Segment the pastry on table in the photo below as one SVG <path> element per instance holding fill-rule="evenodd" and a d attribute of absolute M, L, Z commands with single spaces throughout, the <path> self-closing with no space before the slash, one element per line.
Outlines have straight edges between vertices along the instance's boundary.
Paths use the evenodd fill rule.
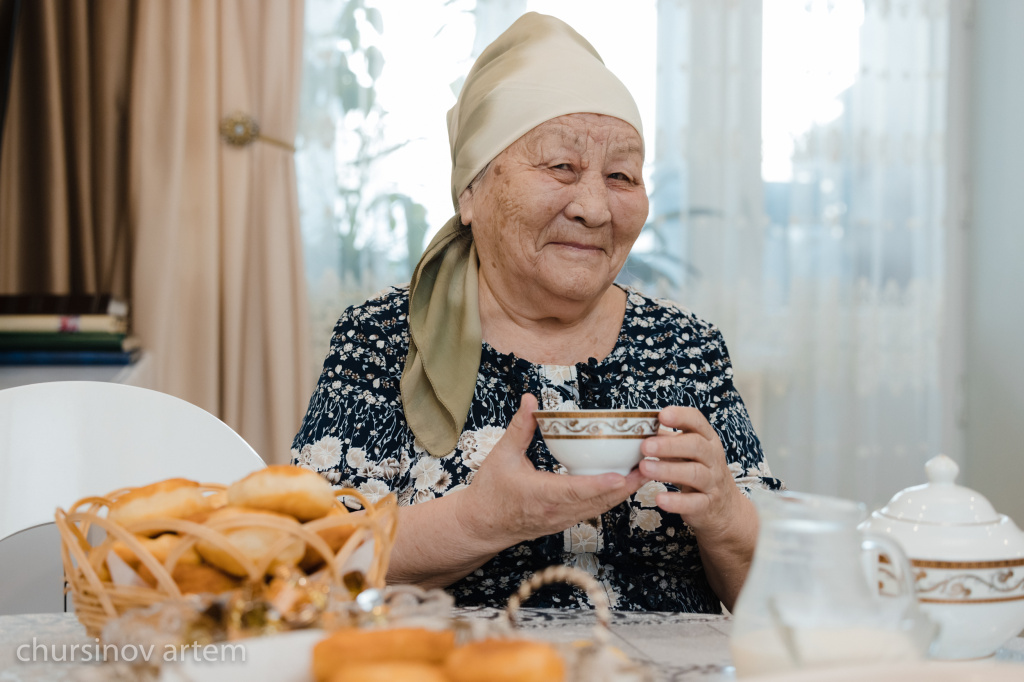
<path fill-rule="evenodd" d="M 328 682 L 450 682 L 440 666 L 423 663 L 411 662 L 382 662 L 380 663 L 359 663 L 346 666 L 338 670 Z"/>
<path fill-rule="evenodd" d="M 566 674 L 564 660 L 552 645 L 542 642 L 518 639 L 487 639 L 467 644 L 458 648 L 445 661 L 445 672 L 451 682 L 563 682 Z"/>
<path fill-rule="evenodd" d="M 317 682 L 328 682 L 347 666 L 369 663 L 415 663 L 438 666 L 443 663 L 455 647 L 455 633 L 451 630 L 432 630 L 424 628 L 401 628 L 370 630 L 362 630 L 355 628 L 344 628 L 335 632 L 317 644 L 313 651 L 313 673 Z"/>

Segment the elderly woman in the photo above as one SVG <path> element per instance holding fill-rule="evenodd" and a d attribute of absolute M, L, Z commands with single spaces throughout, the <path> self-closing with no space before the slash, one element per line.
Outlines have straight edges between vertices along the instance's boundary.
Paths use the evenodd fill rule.
<path fill-rule="evenodd" d="M 333 484 L 356 487 L 372 500 L 393 491 L 402 506 L 388 580 L 449 589 L 459 604 L 503 605 L 524 578 L 552 564 L 576 565 L 602 583 L 613 608 L 713 612 L 734 603 L 751 561 L 757 528 L 756 512 L 740 487 L 780 487 L 765 465 L 760 446 L 733 382 L 727 350 L 717 329 L 675 305 L 613 284 L 649 213 L 643 178 L 644 143 L 639 113 L 631 96 L 586 40 L 558 19 L 527 13 L 479 55 L 448 118 L 453 165 L 451 190 L 457 213 L 431 242 L 410 283 L 346 311 L 337 324 L 322 374 L 292 451 L 296 463 L 321 471 Z M 532 414 L 539 402 L 547 409 L 612 407 L 659 410 L 664 433 L 644 441 L 642 464 L 628 475 L 568 476 L 547 451 Z M 588 605 L 586 595 L 568 586 L 542 590 L 537 605 Z"/>

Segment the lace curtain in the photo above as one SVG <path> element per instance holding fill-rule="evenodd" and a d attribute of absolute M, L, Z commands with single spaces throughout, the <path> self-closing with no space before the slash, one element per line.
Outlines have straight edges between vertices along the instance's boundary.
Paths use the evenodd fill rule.
<path fill-rule="evenodd" d="M 451 215 L 445 111 L 453 105 L 459 84 L 470 68 L 475 21 L 473 0 L 423 0 L 413 3 L 390 0 L 307 0 L 303 79 L 296 158 L 307 280 L 310 296 L 312 353 L 309 375 L 314 380 L 320 372 L 334 325 L 345 307 L 362 302 L 388 286 L 406 282 L 427 240 Z"/>
<path fill-rule="evenodd" d="M 680 36 L 661 72 L 682 74 L 675 107 L 659 107 L 659 127 L 675 131 L 656 151 L 667 156 L 680 149 L 673 194 L 680 196 L 680 255 L 692 268 L 677 294 L 681 302 L 721 327 L 730 347 L 738 385 L 750 409 L 773 470 L 794 489 L 844 496 L 877 506 L 902 487 L 923 481 L 923 462 L 940 451 L 942 403 L 938 343 L 944 305 L 945 158 L 949 9 L 945 2 L 778 2 L 757 0 L 660 2 L 660 29 Z M 788 21 L 788 50 L 801 52 L 788 82 L 823 78 L 832 46 L 815 35 L 855 4 L 864 18 L 855 34 L 857 60 L 848 86 L 836 95 L 834 108 L 792 135 L 788 177 L 769 182 L 758 173 L 760 86 L 775 45 L 766 44 L 764 69 L 760 68 L 762 22 L 783 6 L 817 16 L 817 22 Z M 765 41 L 783 40 L 768 22 Z M 765 162 L 772 150 L 765 136 Z"/>
<path fill-rule="evenodd" d="M 414 254 L 415 204 L 427 210 L 420 239 L 447 220 L 451 206 L 429 203 L 435 195 L 447 201 L 447 169 L 430 171 L 439 186 L 419 194 L 396 174 L 378 174 L 363 184 L 366 223 L 355 240 L 345 217 L 360 170 L 377 163 L 382 152 L 398 157 L 420 142 L 381 137 L 365 142 L 364 161 L 346 167 L 344 154 L 360 153 L 358 127 L 372 138 L 380 123 L 410 107 L 435 120 L 442 146 L 432 149 L 432 167 L 443 168 L 447 152 L 442 122 L 473 56 L 525 10 L 547 12 L 563 18 L 588 37 L 637 96 L 646 119 L 651 217 L 620 279 L 672 299 L 721 327 L 731 350 L 736 378 L 774 470 L 791 488 L 881 503 L 899 488 L 923 481 L 923 462 L 942 448 L 943 383 L 938 344 L 946 307 L 944 270 L 949 4 L 943 0 L 650 0 L 638 2 L 616 23 L 606 19 L 623 5 L 539 0 L 432 1 L 406 42 L 421 34 L 428 43 L 410 48 L 422 62 L 447 49 L 450 66 L 432 66 L 433 87 L 449 98 L 427 107 L 408 97 L 385 115 L 352 94 L 347 105 L 336 91 L 347 76 L 338 54 L 361 86 L 384 84 L 390 69 L 414 68 L 386 50 L 384 75 L 375 76 L 367 42 L 379 36 L 377 6 L 384 12 L 383 35 L 395 30 L 389 2 L 307 0 L 307 65 L 298 162 L 316 340 L 324 346 L 313 354 L 322 359 L 333 323 L 343 306 L 362 300 L 385 285 L 408 280 L 408 264 L 394 254 Z M 774 103 L 789 104 L 789 137 L 770 134 Z M 349 6 L 363 41 L 354 48 L 343 20 Z M 373 198 L 407 191 L 412 204 Z M 832 93 L 835 71 L 846 68 L 846 82 Z M 345 244 L 357 246 L 356 260 L 344 261 Z M 655 93 L 649 110 L 644 100 L 647 81 Z"/>

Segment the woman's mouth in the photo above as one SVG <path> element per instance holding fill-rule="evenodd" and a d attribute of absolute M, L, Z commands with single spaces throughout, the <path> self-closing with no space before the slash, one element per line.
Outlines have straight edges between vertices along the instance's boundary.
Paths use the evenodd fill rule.
<path fill-rule="evenodd" d="M 575 250 L 588 252 L 603 251 L 603 249 L 597 245 L 574 242 L 561 241 L 559 242 L 552 242 L 553 245 Z"/>

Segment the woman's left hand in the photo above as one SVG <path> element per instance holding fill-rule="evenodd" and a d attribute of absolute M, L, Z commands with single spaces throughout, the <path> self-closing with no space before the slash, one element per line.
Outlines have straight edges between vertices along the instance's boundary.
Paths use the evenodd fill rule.
<path fill-rule="evenodd" d="M 747 516 L 749 502 L 739 490 L 728 467 L 725 452 L 717 433 L 700 411 L 695 408 L 672 406 L 662 410 L 659 415 L 661 425 L 675 429 L 677 433 L 665 433 L 645 439 L 641 449 L 646 457 L 656 457 L 658 461 L 645 459 L 640 464 L 640 470 L 644 477 L 677 486 L 681 492 L 661 492 L 657 497 L 657 504 L 663 511 L 678 513 L 698 535 L 717 537 L 735 530 L 739 520 Z"/>
<path fill-rule="evenodd" d="M 701 559 L 710 585 L 728 609 L 733 609 L 752 560 L 757 537 L 758 519 L 752 503 L 739 490 L 728 467 L 725 452 L 717 433 L 698 409 L 673 406 L 662 410 L 659 415 L 660 424 L 678 431 L 646 438 L 642 447 L 643 454 L 658 460 L 641 460 L 640 471 L 643 477 L 675 485 L 681 492 L 664 492 L 657 495 L 656 502 L 662 510 L 679 514 L 694 531 L 700 549 Z"/>

